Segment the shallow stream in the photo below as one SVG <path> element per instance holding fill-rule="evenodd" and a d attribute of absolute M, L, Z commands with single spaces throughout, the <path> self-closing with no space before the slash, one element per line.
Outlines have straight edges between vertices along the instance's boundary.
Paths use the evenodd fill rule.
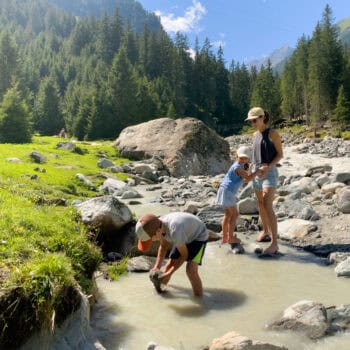
<path fill-rule="evenodd" d="M 153 341 L 161 345 L 173 347 L 178 350 L 196 350 L 211 343 L 212 339 L 223 336 L 226 332 L 235 331 L 252 339 L 286 346 L 290 350 L 350 350 L 350 334 L 330 337 L 315 342 L 294 333 L 273 332 L 265 330 L 265 325 L 280 315 L 285 308 L 301 300 L 313 300 L 328 306 L 350 303 L 350 290 L 349 279 L 336 277 L 333 266 L 325 266 L 324 261 L 309 254 L 281 245 L 280 249 L 285 255 L 278 259 L 259 259 L 253 252 L 256 245 L 252 239 L 239 234 L 245 244 L 246 255 L 234 255 L 230 253 L 227 245 L 222 246 L 218 243 L 209 243 L 199 272 L 202 278 L 205 294 L 202 300 L 193 298 L 191 287 L 183 267 L 174 274 L 165 294 L 159 295 L 154 290 L 147 273 L 130 273 L 114 283 L 101 278 L 97 280 L 100 296 L 92 314 L 92 326 L 102 344 L 109 350 L 139 350 L 146 349 L 148 342 Z M 316 158 L 317 156 L 305 155 L 289 158 L 286 151 L 289 165 L 282 166 L 280 173 L 304 175 L 307 167 L 329 163 L 333 165 L 335 171 L 343 171 L 344 162 Z M 149 204 L 149 198 L 157 196 L 159 192 L 147 192 L 140 190 L 145 197 L 141 200 L 143 204 L 129 207 L 138 217 L 147 211 L 160 215 L 169 212 L 169 208 L 158 204 Z"/>

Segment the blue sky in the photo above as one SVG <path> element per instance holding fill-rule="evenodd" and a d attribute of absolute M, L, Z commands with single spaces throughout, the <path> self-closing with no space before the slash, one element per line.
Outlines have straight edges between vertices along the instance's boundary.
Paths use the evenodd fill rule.
<path fill-rule="evenodd" d="M 248 62 L 254 59 L 260 59 L 269 54 L 274 50 L 286 45 L 294 47 L 302 34 L 311 36 L 316 24 L 322 17 L 322 13 L 327 3 L 331 6 L 335 22 L 350 16 L 350 0 L 209 0 L 138 0 L 147 11 L 157 12 L 161 19 L 163 26 L 169 34 L 173 35 L 176 31 L 180 31 L 188 36 L 190 45 L 193 46 L 196 35 L 201 45 L 204 39 L 208 37 L 215 51 L 219 44 L 223 46 L 225 60 L 229 63 L 233 59 L 240 62 Z"/>

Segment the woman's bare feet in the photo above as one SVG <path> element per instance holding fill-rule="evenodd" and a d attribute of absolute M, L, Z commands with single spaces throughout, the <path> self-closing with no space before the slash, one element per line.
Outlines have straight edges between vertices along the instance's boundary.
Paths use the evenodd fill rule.
<path fill-rule="evenodd" d="M 264 254 L 276 254 L 278 251 L 278 245 L 276 244 L 271 244 L 268 248 L 263 251 Z"/>
<path fill-rule="evenodd" d="M 232 236 L 234 237 L 230 239 L 229 238 L 228 243 L 232 244 L 236 244 L 241 243 L 241 241 L 236 235 L 234 236 Z"/>
<path fill-rule="evenodd" d="M 222 240 L 222 244 L 228 243 L 229 239 L 228 236 L 224 235 L 226 236 L 223 235 Z"/>

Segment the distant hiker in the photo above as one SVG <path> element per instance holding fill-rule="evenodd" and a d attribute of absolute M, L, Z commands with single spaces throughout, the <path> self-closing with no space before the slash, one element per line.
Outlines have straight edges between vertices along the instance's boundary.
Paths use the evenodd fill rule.
<path fill-rule="evenodd" d="M 235 225 L 239 214 L 236 203 L 236 194 L 243 181 L 250 181 L 254 179 L 261 170 L 257 170 L 250 175 L 248 171 L 248 162 L 251 157 L 251 148 L 243 146 L 237 150 L 237 158 L 234 164 L 230 168 L 226 174 L 218 190 L 216 200 L 216 204 L 222 206 L 224 209 L 224 216 L 222 222 L 222 243 L 229 243 L 234 253 L 244 253 L 244 249 L 241 244 L 241 240 L 234 234 Z"/>
<path fill-rule="evenodd" d="M 268 127 L 269 118 L 269 114 L 260 107 L 254 107 L 249 111 L 246 119 L 256 131 L 253 137 L 253 153 L 252 155 L 253 171 L 260 169 L 263 173 L 253 180 L 253 184 L 258 202 L 259 212 L 264 230 L 258 236 L 257 241 L 262 242 L 271 241 L 270 246 L 263 252 L 266 254 L 273 254 L 278 252 L 277 233 L 277 222 L 273 207 L 273 202 L 278 182 L 278 172 L 276 165 L 283 157 L 282 143 L 280 136 L 277 131 Z"/>
<path fill-rule="evenodd" d="M 65 138 L 65 128 L 62 128 L 59 133 L 59 137 L 64 138 Z"/>
<path fill-rule="evenodd" d="M 160 241 L 157 257 L 154 267 L 152 268 L 150 277 L 158 292 L 162 291 L 159 285 L 167 285 L 173 273 L 187 260 L 186 273 L 191 283 L 193 292 L 195 296 L 202 296 L 203 292 L 202 283 L 198 273 L 198 265 L 201 265 L 202 260 L 208 238 L 208 232 L 204 223 L 197 217 L 191 214 L 183 212 L 176 212 L 158 217 L 152 214 L 145 214 L 139 219 L 136 225 L 136 232 L 138 239 L 138 249 L 144 252 L 149 250 L 153 241 Z M 165 258 L 167 251 L 173 245 L 169 255 L 169 259 L 164 268 L 160 271 L 162 263 Z M 154 272 L 162 272 L 156 276 Z"/>

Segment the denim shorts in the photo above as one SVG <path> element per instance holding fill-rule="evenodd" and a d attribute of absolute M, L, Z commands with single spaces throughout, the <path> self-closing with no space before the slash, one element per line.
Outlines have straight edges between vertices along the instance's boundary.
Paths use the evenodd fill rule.
<path fill-rule="evenodd" d="M 236 206 L 236 198 L 235 193 L 232 192 L 220 186 L 217 193 L 216 200 L 216 204 L 221 206 L 225 208 L 228 207 L 232 206 Z"/>
<path fill-rule="evenodd" d="M 260 191 L 264 188 L 276 188 L 278 183 L 278 179 L 279 175 L 276 166 L 273 166 L 268 172 L 265 178 L 261 179 L 259 177 L 255 177 L 254 181 L 253 179 L 253 184 L 254 190 L 256 190 Z"/>

